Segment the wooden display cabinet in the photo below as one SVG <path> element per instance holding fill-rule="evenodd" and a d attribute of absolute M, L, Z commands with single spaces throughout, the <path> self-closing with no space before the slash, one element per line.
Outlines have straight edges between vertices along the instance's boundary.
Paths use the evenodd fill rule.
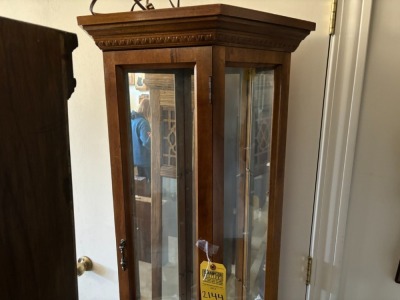
<path fill-rule="evenodd" d="M 224 265 L 226 269 L 227 299 L 277 299 L 278 282 L 286 133 L 290 62 L 291 54 L 299 44 L 315 27 L 315 23 L 227 5 L 209 5 L 78 17 L 78 22 L 93 38 L 97 46 L 103 51 L 106 89 L 117 247 L 120 261 L 124 266 L 119 269 L 120 299 L 199 298 L 199 266 L 202 261 L 210 260 Z M 144 176 L 149 191 L 144 206 L 142 188 L 134 176 Z M 196 241 L 208 242 L 209 247 L 196 247 Z M 144 258 L 143 251 L 147 251 L 148 257 Z"/>

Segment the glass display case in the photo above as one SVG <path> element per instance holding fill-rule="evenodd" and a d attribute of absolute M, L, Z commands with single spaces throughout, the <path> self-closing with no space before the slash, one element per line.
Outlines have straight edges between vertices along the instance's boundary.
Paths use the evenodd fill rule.
<path fill-rule="evenodd" d="M 119 271 L 120 299 L 203 299 L 207 297 L 235 299 L 277 299 L 287 114 L 290 62 L 291 54 L 299 44 L 315 27 L 315 23 L 227 5 L 216 4 L 199 6 L 78 17 L 78 22 L 93 38 L 96 44 L 103 52 L 104 61 L 117 249 L 120 266 Z M 211 273 L 226 293 L 202 293 L 202 285 Z M 201 274 L 200 264 L 205 261 L 211 267 L 221 265 L 224 269 L 221 277 L 211 269 Z"/>

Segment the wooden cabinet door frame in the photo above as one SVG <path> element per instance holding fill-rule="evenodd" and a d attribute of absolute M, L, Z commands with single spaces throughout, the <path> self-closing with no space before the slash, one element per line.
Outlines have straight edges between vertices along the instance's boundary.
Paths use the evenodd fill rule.
<path fill-rule="evenodd" d="M 214 161 L 213 176 L 213 242 L 220 246 L 224 244 L 223 228 L 224 224 L 223 214 L 224 210 L 224 189 L 220 179 L 224 177 L 224 125 L 225 95 L 224 88 L 215 88 L 225 86 L 225 67 L 272 67 L 275 73 L 272 134 L 271 143 L 271 159 L 270 180 L 267 247 L 266 260 L 265 299 L 277 299 L 279 271 L 280 243 L 282 216 L 282 209 L 286 135 L 290 66 L 290 53 L 228 47 L 214 46 L 213 51 L 213 87 L 212 91 L 213 107 L 213 157 Z M 213 260 L 223 263 L 223 249 L 220 249 Z M 243 252 L 244 243 L 242 238 L 237 243 L 237 253 Z M 243 285 L 238 284 L 236 288 L 238 295 L 243 295 Z M 237 269 L 243 270 L 245 262 L 239 259 Z M 239 271 L 239 277 L 243 277 L 243 271 Z"/>
<path fill-rule="evenodd" d="M 118 269 L 121 299 L 133 299 L 138 294 L 137 285 L 138 267 L 135 263 L 134 234 L 133 222 L 134 208 L 131 200 L 135 193 L 132 188 L 133 167 L 130 150 L 131 146 L 129 127 L 129 104 L 126 91 L 126 68 L 136 70 L 194 68 L 195 79 L 194 124 L 194 189 L 195 199 L 193 199 L 196 213 L 194 224 L 196 232 L 194 239 L 204 239 L 215 245 L 223 246 L 223 227 L 224 195 L 221 180 L 224 176 L 224 107 L 225 103 L 224 86 L 225 66 L 253 67 L 268 66 L 275 69 L 275 81 L 271 151 L 270 202 L 268 221 L 267 262 L 266 268 L 265 293 L 268 298 L 276 299 L 279 274 L 279 260 L 285 147 L 290 53 L 228 47 L 216 46 L 212 47 L 203 47 L 104 52 L 105 75 L 113 189 L 116 236 L 116 244 L 117 250 L 121 239 L 126 240 L 127 270 Z M 198 282 L 198 267 L 200 262 L 207 259 L 206 255 L 203 251 L 197 250 L 194 259 L 193 281 Z M 222 248 L 212 258 L 213 262 L 223 262 Z M 181 295 L 190 292 L 190 285 L 187 281 L 181 289 Z M 123 258 L 118 250 L 118 260 Z M 244 261 L 239 261 L 243 268 Z M 210 83 L 213 87 L 210 92 Z"/>
<path fill-rule="evenodd" d="M 194 68 L 195 78 L 194 124 L 195 128 L 194 141 L 195 145 L 194 158 L 194 181 L 196 218 L 194 221 L 196 229 L 195 239 L 201 238 L 212 241 L 212 147 L 212 134 L 198 134 L 199 132 L 208 133 L 212 132 L 212 106 L 209 97 L 209 79 L 212 71 L 210 58 L 212 51 L 211 47 L 201 47 L 191 48 L 186 48 L 104 52 L 105 76 L 111 163 L 116 237 L 116 249 L 122 239 L 126 241 L 126 248 L 127 268 L 124 272 L 120 266 L 118 270 L 119 275 L 120 295 L 121 299 L 134 299 L 138 293 L 136 284 L 138 275 L 135 263 L 134 232 L 132 216 L 134 215 L 134 207 L 131 200 L 135 193 L 132 188 L 133 165 L 130 153 L 129 120 L 129 106 L 126 91 L 126 83 L 125 72 L 126 68 L 143 69 L 151 69 Z M 198 262 L 206 259 L 205 254 L 197 250 L 194 259 L 194 265 L 198 267 Z M 122 254 L 118 250 L 118 261 L 122 260 Z M 195 279 L 198 272 L 193 270 Z"/>

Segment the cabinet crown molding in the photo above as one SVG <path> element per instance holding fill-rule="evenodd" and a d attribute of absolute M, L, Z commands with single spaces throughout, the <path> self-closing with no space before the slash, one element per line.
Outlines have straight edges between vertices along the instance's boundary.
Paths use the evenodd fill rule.
<path fill-rule="evenodd" d="M 221 45 L 286 52 L 293 52 L 304 38 L 315 28 L 315 23 L 258 11 L 222 4 L 207 5 L 118 13 L 90 15 L 78 17 L 78 24 L 92 36 L 97 46 L 103 51 L 126 50 L 172 47 L 184 47 Z"/>

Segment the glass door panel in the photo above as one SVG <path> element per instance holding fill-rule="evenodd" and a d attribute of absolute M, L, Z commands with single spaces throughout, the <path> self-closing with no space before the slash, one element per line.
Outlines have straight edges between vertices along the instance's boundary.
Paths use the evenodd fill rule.
<path fill-rule="evenodd" d="M 163 70 L 159 71 L 149 70 L 127 73 L 130 109 L 130 128 L 132 163 L 134 200 L 133 221 L 137 274 L 140 299 L 176 299 L 185 298 L 193 279 L 188 277 L 193 268 L 193 212 L 192 180 L 193 119 L 192 115 L 193 103 L 193 70 L 180 69 L 178 70 Z"/>
<path fill-rule="evenodd" d="M 264 299 L 265 266 L 268 220 L 269 181 L 270 165 L 270 148 L 272 121 L 272 109 L 274 93 L 274 70 L 268 69 L 227 68 L 225 78 L 225 117 L 224 164 L 224 264 L 227 269 L 228 299 Z"/>

